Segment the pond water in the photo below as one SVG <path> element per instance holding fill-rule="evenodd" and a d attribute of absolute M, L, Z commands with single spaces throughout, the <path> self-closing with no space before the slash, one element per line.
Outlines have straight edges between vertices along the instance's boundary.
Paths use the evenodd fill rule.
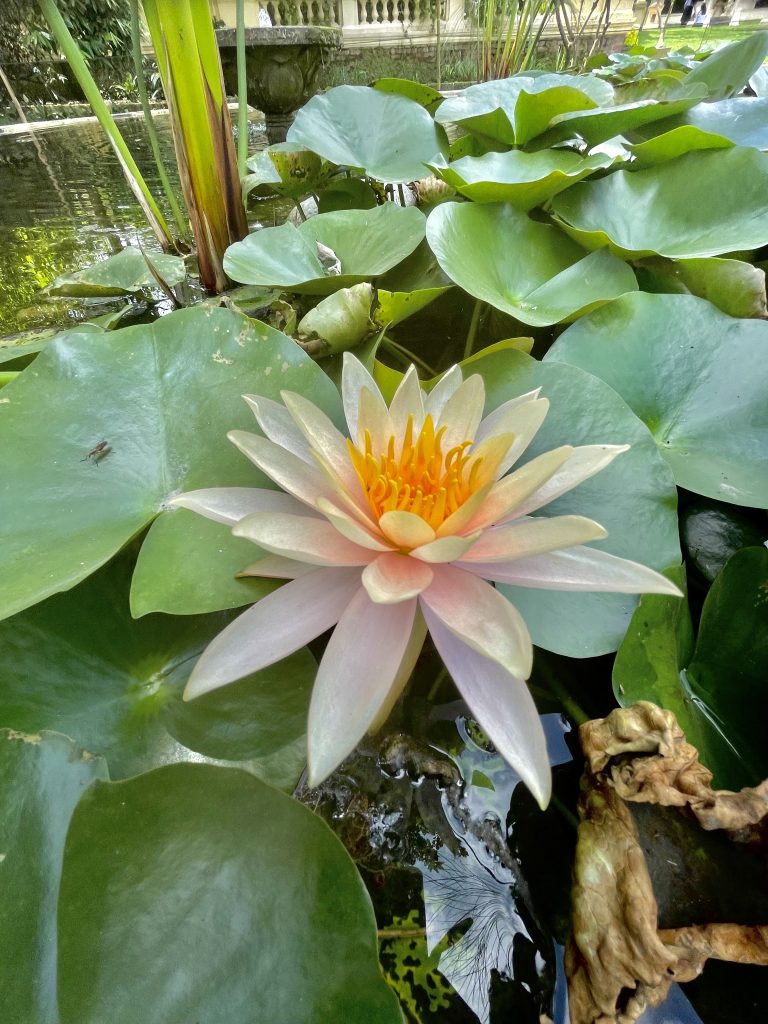
<path fill-rule="evenodd" d="M 120 250 L 126 245 L 140 243 L 152 250 L 158 246 L 124 178 L 117 159 L 101 126 L 91 118 L 50 124 L 23 131 L 0 129 L 0 335 L 41 327 L 64 327 L 86 315 L 83 304 L 40 297 L 39 290 L 63 273 L 81 269 Z M 116 120 L 152 192 L 170 221 L 142 117 L 124 116 Z M 156 115 L 155 122 L 173 185 L 178 189 L 168 115 Z M 251 150 L 267 145 L 263 121 L 252 123 Z M 104 310 L 102 305 L 87 312 L 89 316 Z"/>

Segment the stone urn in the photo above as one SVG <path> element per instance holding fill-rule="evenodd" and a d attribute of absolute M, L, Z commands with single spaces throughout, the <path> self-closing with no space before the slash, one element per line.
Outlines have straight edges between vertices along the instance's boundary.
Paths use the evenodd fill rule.
<path fill-rule="evenodd" d="M 323 56 L 341 47 L 341 29 L 322 26 L 274 26 L 246 28 L 246 70 L 249 101 L 264 113 L 269 144 L 285 141 L 287 131 L 297 110 L 316 92 L 316 80 Z M 227 92 L 234 95 L 237 91 L 236 32 L 234 28 L 223 28 L 216 31 Z"/>

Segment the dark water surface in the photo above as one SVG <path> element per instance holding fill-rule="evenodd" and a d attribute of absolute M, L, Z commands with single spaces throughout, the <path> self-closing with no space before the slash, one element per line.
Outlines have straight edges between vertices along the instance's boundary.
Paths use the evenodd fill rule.
<path fill-rule="evenodd" d="M 130 244 L 140 243 L 152 250 L 159 248 L 124 178 L 114 152 L 101 126 L 93 119 L 80 119 L 12 133 L 0 130 L 0 335 L 40 327 L 63 326 L 102 311 L 103 306 L 86 309 L 82 303 L 41 299 L 40 290 L 61 274 L 84 268 Z M 165 203 L 142 117 L 117 117 L 120 128 L 147 183 L 170 223 L 171 219 Z M 179 193 L 168 117 L 162 113 L 154 118 L 172 184 Z M 266 138 L 254 123 L 257 134 L 251 141 L 251 149 L 266 146 Z"/>

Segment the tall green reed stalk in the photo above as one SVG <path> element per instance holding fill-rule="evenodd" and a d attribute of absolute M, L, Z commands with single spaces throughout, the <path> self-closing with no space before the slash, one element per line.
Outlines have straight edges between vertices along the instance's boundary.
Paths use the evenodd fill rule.
<path fill-rule="evenodd" d="M 479 62 L 479 78 L 483 81 L 502 78 L 531 68 L 534 64 L 537 48 L 544 30 L 560 0 L 499 0 L 481 0 L 477 9 L 480 47 Z"/>

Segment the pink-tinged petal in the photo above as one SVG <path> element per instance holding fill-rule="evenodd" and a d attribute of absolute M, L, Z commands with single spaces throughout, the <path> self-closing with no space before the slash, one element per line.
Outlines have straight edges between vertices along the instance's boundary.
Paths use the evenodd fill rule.
<path fill-rule="evenodd" d="M 439 421 L 445 405 L 455 393 L 461 384 L 463 379 L 462 372 L 459 366 L 455 365 L 446 371 L 425 399 L 425 414 L 431 415 L 435 423 Z"/>
<path fill-rule="evenodd" d="M 682 596 L 681 592 L 672 582 L 650 568 L 598 549 L 577 546 L 508 562 L 460 562 L 461 567 L 486 579 L 517 586 L 565 591 L 635 593 L 657 593 Z"/>
<path fill-rule="evenodd" d="M 445 404 L 439 419 L 436 424 L 436 430 L 446 427 L 442 445 L 444 452 L 468 440 L 474 439 L 481 420 L 485 402 L 485 388 L 483 379 L 477 373 L 463 382 Z"/>
<path fill-rule="evenodd" d="M 332 498 L 336 492 L 319 468 L 308 464 L 270 440 L 244 431 L 236 430 L 228 433 L 228 437 L 249 459 L 281 488 L 305 504 L 315 508 L 318 496 Z"/>
<path fill-rule="evenodd" d="M 379 399 L 380 403 L 386 408 L 383 398 L 372 376 L 360 361 L 351 352 L 343 352 L 342 385 L 341 389 L 343 406 L 348 427 L 349 436 L 353 439 L 358 439 L 359 408 L 360 394 L 364 388 Z"/>
<path fill-rule="evenodd" d="M 516 514 L 516 510 L 559 469 L 569 457 L 573 450 L 572 446 L 563 446 L 538 456 L 494 484 L 482 506 L 468 524 L 470 529 L 484 529 Z"/>
<path fill-rule="evenodd" d="M 396 391 L 390 406 L 390 415 L 396 436 L 402 439 L 410 416 L 413 421 L 413 436 L 417 437 L 422 428 L 425 416 L 423 394 L 416 369 L 412 364 L 407 371 Z"/>
<path fill-rule="evenodd" d="M 391 511 L 383 514 L 379 520 L 379 527 L 388 539 L 397 547 L 409 550 L 429 543 L 435 539 L 436 533 L 427 522 L 415 513 L 403 511 Z"/>
<path fill-rule="evenodd" d="M 471 711 L 502 757 L 519 775 L 543 810 L 548 803 L 551 793 L 551 773 L 545 738 L 538 713 L 525 681 L 507 672 L 497 663 L 468 647 L 433 616 L 429 616 L 428 626 L 436 647 L 448 671 Z"/>
<path fill-rule="evenodd" d="M 412 634 L 416 610 L 416 600 L 390 605 L 374 604 L 361 586 L 344 611 L 330 639 L 318 670 L 310 703 L 308 727 L 308 754 L 309 786 L 317 786 L 349 755 L 377 718 L 381 709 L 389 700 Z"/>
<path fill-rule="evenodd" d="M 285 391 L 280 394 L 289 412 L 312 451 L 324 467 L 330 471 L 330 475 L 341 483 L 346 492 L 357 497 L 361 503 L 364 499 L 359 479 L 352 464 L 347 445 L 347 440 L 324 413 L 316 406 L 300 395 Z"/>
<path fill-rule="evenodd" d="M 317 502 L 317 507 L 341 535 L 354 542 L 373 551 L 382 552 L 390 552 L 393 548 L 384 542 L 383 536 L 377 536 L 369 530 L 357 519 L 327 499 L 321 498 Z"/>
<path fill-rule="evenodd" d="M 412 550 L 410 556 L 432 564 L 449 563 L 465 556 L 467 552 L 471 549 L 481 535 L 481 530 L 466 536 L 455 535 L 442 537 Z"/>
<path fill-rule="evenodd" d="M 276 513 L 257 513 L 243 519 L 233 527 L 232 534 L 250 540 L 271 553 L 295 560 L 323 566 L 344 566 L 365 565 L 375 556 L 371 550 L 349 541 L 327 519 Z"/>
<path fill-rule="evenodd" d="M 367 565 L 362 575 L 362 582 L 372 601 L 383 604 L 396 603 L 416 597 L 431 584 L 433 577 L 433 570 L 426 564 L 399 553 L 387 553 L 380 555 Z"/>
<path fill-rule="evenodd" d="M 489 482 L 475 492 L 440 525 L 436 531 L 438 539 L 460 533 L 471 524 L 478 518 L 495 484 L 493 482 Z"/>
<path fill-rule="evenodd" d="M 365 450 L 365 438 L 366 432 L 370 435 L 374 458 L 386 451 L 390 439 L 394 434 L 394 427 L 387 407 L 377 394 L 375 395 L 366 388 L 362 388 L 359 398 L 359 421 L 355 436 L 358 436 L 358 446 L 361 450 Z"/>
<path fill-rule="evenodd" d="M 306 562 L 301 562 L 275 555 L 268 555 L 251 564 L 236 574 L 236 578 L 245 577 L 260 577 L 289 580 L 317 571 L 317 566 Z"/>
<path fill-rule="evenodd" d="M 246 516 L 259 511 L 297 513 L 306 514 L 307 508 L 289 494 L 273 490 L 239 487 L 230 488 L 212 488 L 195 490 L 178 495 L 167 502 L 169 506 L 187 508 L 217 522 L 233 525 Z"/>
<path fill-rule="evenodd" d="M 360 586 L 360 569 L 320 569 L 292 581 L 262 599 L 237 618 L 210 643 L 195 666 L 183 694 L 186 701 L 230 683 L 277 662 L 299 649 L 335 624 Z"/>
<path fill-rule="evenodd" d="M 445 565 L 436 570 L 432 585 L 420 595 L 419 601 L 431 632 L 433 615 L 466 645 L 503 666 L 512 675 L 527 678 L 532 669 L 533 649 L 527 626 L 517 609 L 488 583 L 474 575 L 452 566 Z"/>
<path fill-rule="evenodd" d="M 465 557 L 467 561 L 502 561 L 529 557 L 562 548 L 566 548 L 606 537 L 608 532 L 599 524 L 585 517 L 573 515 L 564 515 L 550 518 L 540 517 L 517 520 L 508 525 L 496 527 L 485 531 Z"/>
<path fill-rule="evenodd" d="M 629 449 L 629 445 L 596 445 L 575 447 L 572 454 L 559 471 L 528 497 L 514 512 L 515 516 L 524 515 L 541 508 L 602 470 L 616 457 Z"/>
<path fill-rule="evenodd" d="M 244 395 L 244 399 L 251 408 L 261 429 L 267 438 L 279 445 L 309 464 L 313 464 L 309 446 L 306 439 L 297 428 L 289 412 L 282 404 L 260 396 Z"/>
<path fill-rule="evenodd" d="M 368 733 L 372 734 L 378 731 L 384 724 L 388 718 L 397 700 L 412 674 L 425 640 L 427 631 L 426 623 L 421 612 L 417 607 L 410 637 L 406 649 L 387 698 L 381 706 L 376 716 L 368 728 Z"/>
<path fill-rule="evenodd" d="M 514 442 L 509 446 L 506 456 L 498 467 L 498 476 L 502 476 L 518 460 L 528 447 L 541 426 L 548 411 L 549 403 L 546 398 L 532 400 L 510 407 L 506 404 L 498 409 L 484 420 L 476 439 L 478 443 L 497 435 L 514 434 Z"/>

